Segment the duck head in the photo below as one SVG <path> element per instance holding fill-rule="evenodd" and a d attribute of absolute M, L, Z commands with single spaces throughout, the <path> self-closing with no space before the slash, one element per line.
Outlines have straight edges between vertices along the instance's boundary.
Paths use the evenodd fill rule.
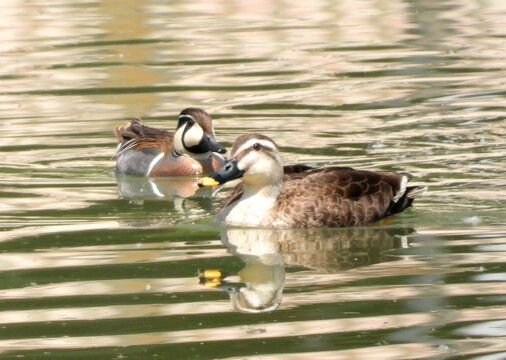
<path fill-rule="evenodd" d="M 216 142 L 212 125 L 212 120 L 208 113 L 201 109 L 197 108 L 186 108 L 180 113 L 177 128 L 174 137 L 173 153 L 175 156 L 184 155 L 192 157 L 197 157 L 205 155 L 209 155 L 209 153 L 214 152 L 222 154 L 226 153 L 226 149 Z"/>
<path fill-rule="evenodd" d="M 216 186 L 235 179 L 241 178 L 247 186 L 255 186 L 259 187 L 282 183 L 283 167 L 276 144 L 272 139 L 264 135 L 258 134 L 248 134 L 240 137 L 234 142 L 229 159 L 215 172 L 208 177 L 204 178 L 199 181 L 199 186 Z"/>

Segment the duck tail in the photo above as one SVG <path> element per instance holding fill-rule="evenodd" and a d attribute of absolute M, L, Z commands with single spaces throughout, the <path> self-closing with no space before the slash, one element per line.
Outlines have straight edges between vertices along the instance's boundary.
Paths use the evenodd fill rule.
<path fill-rule="evenodd" d="M 391 207 L 387 213 L 389 215 L 393 215 L 399 213 L 403 211 L 407 208 L 412 205 L 413 200 L 424 192 L 427 188 L 424 186 L 408 186 L 405 191 L 402 195 L 396 202 L 392 202 Z"/>
<path fill-rule="evenodd" d="M 122 126 L 117 126 L 114 130 L 116 136 L 120 142 L 127 141 L 131 140 L 135 138 L 141 137 L 145 134 L 143 133 L 144 127 L 140 118 L 134 118 L 129 124 Z"/>
<path fill-rule="evenodd" d="M 412 199 L 419 196 L 427 190 L 427 187 L 425 186 L 409 186 L 411 187 L 407 187 L 405 194 L 404 194 L 407 198 Z"/>

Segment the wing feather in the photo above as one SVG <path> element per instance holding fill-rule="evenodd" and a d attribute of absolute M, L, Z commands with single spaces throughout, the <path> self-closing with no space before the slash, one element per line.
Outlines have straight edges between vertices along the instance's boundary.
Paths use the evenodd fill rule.
<path fill-rule="evenodd" d="M 120 146 L 114 157 L 118 157 L 125 152 L 129 150 L 138 150 L 148 148 L 160 148 L 165 154 L 169 154 L 172 149 L 174 133 L 144 125 L 143 124 L 140 118 L 135 118 L 126 126 L 119 126 L 115 128 L 115 133 L 120 141 Z"/>
<path fill-rule="evenodd" d="M 277 208 L 272 212 L 282 217 L 277 221 L 284 221 L 289 227 L 333 226 L 362 225 L 378 221 L 392 214 L 394 199 L 400 191 L 405 192 L 406 179 L 412 176 L 406 173 L 382 172 L 376 172 L 339 167 L 329 167 L 309 170 L 286 180 L 283 185 L 283 190 L 276 202 Z"/>

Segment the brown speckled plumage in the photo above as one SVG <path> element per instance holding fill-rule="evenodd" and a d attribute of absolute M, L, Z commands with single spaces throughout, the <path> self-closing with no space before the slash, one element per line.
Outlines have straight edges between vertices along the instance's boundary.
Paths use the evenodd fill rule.
<path fill-rule="evenodd" d="M 393 206 L 392 200 L 394 196 L 400 189 L 402 179 L 405 174 L 398 174 L 386 172 L 375 172 L 333 167 L 311 170 L 292 176 L 283 183 L 283 189 L 276 201 L 273 212 L 279 219 L 290 227 L 314 227 L 325 226 L 329 227 L 342 226 L 355 226 L 373 223 L 391 215 Z"/>

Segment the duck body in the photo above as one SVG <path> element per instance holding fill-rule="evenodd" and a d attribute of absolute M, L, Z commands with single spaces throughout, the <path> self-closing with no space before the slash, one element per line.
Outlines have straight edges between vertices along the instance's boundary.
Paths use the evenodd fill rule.
<path fill-rule="evenodd" d="M 406 183 L 412 175 L 406 173 L 376 172 L 337 167 L 324 168 L 308 170 L 298 174 L 286 174 L 277 198 L 264 193 L 253 191 L 244 191 L 239 198 L 221 210 L 217 219 L 221 223 L 245 226 L 249 225 L 285 228 L 358 226 L 371 224 L 402 211 L 410 205 L 413 199 L 408 197 L 409 193 L 394 201 L 395 194 L 401 192 L 402 182 Z M 412 191 L 410 187 L 405 191 Z"/>
<path fill-rule="evenodd" d="M 130 150 L 119 156 L 116 164 L 116 173 L 125 175 L 157 177 L 166 176 L 197 176 L 210 174 L 218 169 L 224 161 L 224 158 L 218 154 L 213 153 L 201 158 L 195 158 L 187 156 L 174 156 L 172 153 L 166 154 L 158 147 L 152 147 L 136 150 Z"/>
<path fill-rule="evenodd" d="M 118 146 L 116 169 L 117 174 L 141 176 L 192 176 L 209 174 L 218 169 L 225 160 L 220 154 L 227 151 L 215 141 L 211 119 L 205 111 L 195 108 L 187 108 L 181 112 L 176 132 L 171 132 L 144 125 L 140 118 L 133 119 L 129 125 L 115 128 L 115 133 L 120 142 Z"/>
<path fill-rule="evenodd" d="M 218 222 L 230 225 L 272 227 L 279 228 L 327 227 L 358 226 L 371 224 L 402 211 L 411 205 L 413 199 L 426 189 L 418 186 L 407 186 L 411 174 L 382 171 L 375 172 L 335 166 L 315 169 L 311 168 L 296 172 L 288 172 L 283 169 L 275 143 L 265 135 L 255 134 L 240 137 L 233 146 L 230 159 L 210 177 L 218 183 L 222 183 L 237 177 L 242 177 L 245 185 L 239 185 L 221 207 L 217 218 Z"/>

